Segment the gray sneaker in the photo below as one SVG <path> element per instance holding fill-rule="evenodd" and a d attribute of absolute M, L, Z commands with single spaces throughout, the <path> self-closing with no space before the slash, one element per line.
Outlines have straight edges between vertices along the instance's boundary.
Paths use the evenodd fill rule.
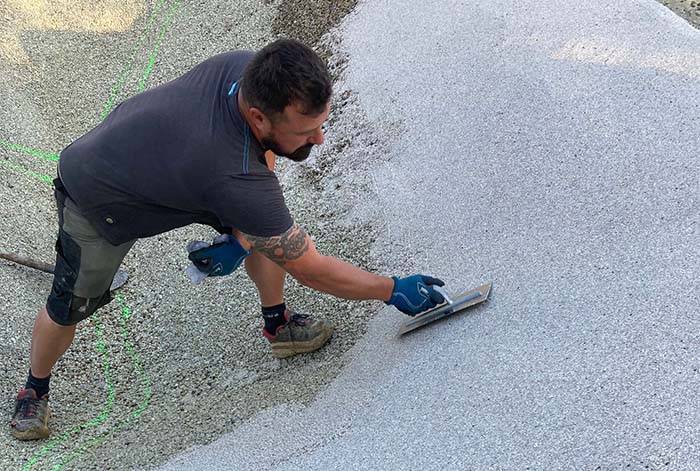
<path fill-rule="evenodd" d="M 16 397 L 14 414 L 10 423 L 12 435 L 19 440 L 33 440 L 47 438 L 49 435 L 48 421 L 50 413 L 47 394 L 38 399 L 36 393 L 32 388 L 21 390 Z"/>
<path fill-rule="evenodd" d="M 275 335 L 269 333 L 263 328 L 263 334 L 270 342 L 272 349 L 272 356 L 276 358 L 283 358 L 292 356 L 301 353 L 308 353 L 319 349 L 327 342 L 332 335 L 333 331 L 332 325 L 327 321 L 320 319 L 315 319 L 308 315 L 296 313 L 288 308 L 284 314 L 288 322 L 277 328 Z"/>

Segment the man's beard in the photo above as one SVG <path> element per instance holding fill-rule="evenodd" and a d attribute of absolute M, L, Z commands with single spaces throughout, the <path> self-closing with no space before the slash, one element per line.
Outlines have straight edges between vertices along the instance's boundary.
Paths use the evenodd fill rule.
<path fill-rule="evenodd" d="M 270 150 L 276 155 L 288 158 L 296 162 L 300 162 L 305 160 L 309 157 L 313 144 L 307 144 L 301 147 L 290 153 L 286 153 L 282 151 L 274 140 L 270 137 L 263 138 L 261 143 L 266 150 Z"/>

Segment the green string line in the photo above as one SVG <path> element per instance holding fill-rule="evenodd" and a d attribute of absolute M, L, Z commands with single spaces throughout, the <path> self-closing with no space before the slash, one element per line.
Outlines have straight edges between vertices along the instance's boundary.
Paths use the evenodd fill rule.
<path fill-rule="evenodd" d="M 22 469 L 22 471 L 27 471 L 43 456 L 64 441 L 70 435 L 84 429 L 98 425 L 108 417 L 114 403 L 115 397 L 115 392 L 110 373 L 111 367 L 104 342 L 103 331 L 98 316 L 94 316 L 96 334 L 98 339 L 97 344 L 97 349 L 102 359 L 104 374 L 108 389 L 108 401 L 99 415 L 95 418 L 74 427 L 53 440 L 46 445 L 29 460 Z"/>
<path fill-rule="evenodd" d="M 120 304 L 121 310 L 120 324 L 123 343 L 129 353 L 139 375 L 142 388 L 143 388 L 145 396 L 137 408 L 131 415 L 108 430 L 81 445 L 79 448 L 63 458 L 60 462 L 51 469 L 51 471 L 58 471 L 75 459 L 83 455 L 87 449 L 101 444 L 112 434 L 120 430 L 130 423 L 134 419 L 138 419 L 149 404 L 152 396 L 151 382 L 143 367 L 140 359 L 129 339 L 130 335 L 126 322 L 131 317 L 131 313 L 119 292 L 116 292 L 116 298 Z"/>
<path fill-rule="evenodd" d="M 41 174 L 25 168 L 21 165 L 12 163 L 4 160 L 0 160 L 0 164 L 10 168 L 16 171 L 20 172 L 48 183 L 52 183 L 53 180 L 54 179 L 46 175 Z"/>
<path fill-rule="evenodd" d="M 31 155 L 43 158 L 48 160 L 55 161 L 59 161 L 59 155 L 43 152 L 23 146 L 13 144 L 3 140 L 0 140 L 0 146 L 27 153 Z"/>
<path fill-rule="evenodd" d="M 160 0 L 154 8 L 142 33 L 136 45 L 132 48 L 131 55 L 127 64 L 123 69 L 117 82 L 112 89 L 108 100 L 103 109 L 100 121 L 104 120 L 111 110 L 114 102 L 127 76 L 130 72 L 137 53 L 141 48 L 148 32 L 155 20 L 157 14 L 165 0 Z"/>
<path fill-rule="evenodd" d="M 155 59 L 162 42 L 168 26 L 171 20 L 179 5 L 180 0 L 175 0 L 172 5 L 169 12 L 164 24 L 159 35 L 157 43 L 150 56 L 148 65 L 144 71 L 142 78 L 139 84 L 138 91 L 140 94 L 145 88 L 145 84 L 147 79 L 150 74 L 155 62 Z"/>

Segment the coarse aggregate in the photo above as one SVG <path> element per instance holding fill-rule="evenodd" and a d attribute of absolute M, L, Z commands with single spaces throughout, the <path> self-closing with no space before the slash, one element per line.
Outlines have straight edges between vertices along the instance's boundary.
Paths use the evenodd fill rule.
<path fill-rule="evenodd" d="M 314 353 L 286 360 L 273 359 L 263 335 L 256 289 L 242 270 L 229 277 L 194 286 L 186 280 L 186 243 L 193 239 L 210 240 L 216 234 L 203 226 L 193 226 L 139 241 L 123 262 L 130 279 L 114 302 L 79 327 L 74 343 L 57 365 L 51 381 L 52 439 L 41 442 L 17 442 L 8 433 L 0 434 L 0 469 L 114 469 L 149 468 L 192 446 L 204 444 L 231 430 L 259 411 L 289 402 L 306 403 L 335 377 L 343 363 L 343 355 L 365 332 L 366 322 L 381 305 L 376 302 L 350 302 L 304 288 L 289 277 L 286 300 L 294 309 L 331 319 L 337 330 L 329 345 Z M 201 1 L 56 2 L 42 11 L 22 1 L 0 4 L 0 15 L 13 21 L 1 23 L 0 36 L 6 39 L 0 52 L 2 82 L 14 84 L 0 91 L 0 158 L 5 164 L 0 168 L 1 250 L 52 262 L 56 218 L 51 185 L 36 176 L 54 177 L 56 162 L 17 150 L 18 145 L 53 155 L 100 121 L 105 111 L 142 89 L 170 80 L 205 58 L 228 49 L 257 49 L 278 36 L 296 37 L 312 45 L 328 60 L 327 46 L 318 41 L 324 31 L 336 24 L 355 2 L 337 2 Z M 321 252 L 340 257 L 369 270 L 382 270 L 373 261 L 369 250 L 378 230 L 370 217 L 353 215 L 354 207 L 370 197 L 371 185 L 366 179 L 371 142 L 357 159 L 336 163 L 336 150 L 348 145 L 348 131 L 371 141 L 358 122 L 343 131 L 333 131 L 351 94 L 334 96 L 326 144 L 303 165 L 278 164 L 286 199 L 296 221 L 306 227 Z M 14 396 L 26 378 L 32 322 L 50 290 L 51 276 L 6 262 L 0 262 L 0 282 L 3 286 L 0 369 L 1 404 L 9 422 Z M 330 64 L 335 76 L 343 69 L 342 59 Z"/>
<path fill-rule="evenodd" d="M 340 88 L 354 92 L 356 112 L 390 152 L 370 170 L 379 199 L 375 207 L 385 222 L 372 249 L 378 260 L 440 275 L 454 292 L 490 279 L 495 287 L 486 304 L 398 339 L 394 337 L 401 321 L 388 307 L 373 319 L 365 336 L 348 354 L 348 366 L 309 406 L 285 404 L 262 412 L 210 446 L 191 450 L 168 463 L 162 470 L 221 469 L 302 470 L 389 469 L 453 470 L 474 469 L 699 469 L 697 434 L 700 373 L 698 306 L 700 199 L 697 126 L 700 122 L 700 32 L 652 0 L 435 2 L 379 0 L 361 2 L 337 32 L 347 64 Z M 697 2 L 679 2 L 674 6 L 694 9 Z"/>

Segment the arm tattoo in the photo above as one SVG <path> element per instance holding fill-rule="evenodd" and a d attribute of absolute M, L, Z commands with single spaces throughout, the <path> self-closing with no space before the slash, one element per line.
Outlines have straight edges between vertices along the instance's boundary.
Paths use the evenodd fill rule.
<path fill-rule="evenodd" d="M 300 258 L 309 249 L 309 245 L 307 241 L 307 233 L 305 229 L 295 223 L 292 227 L 280 236 L 268 237 L 245 235 L 246 239 L 251 242 L 253 250 L 258 251 L 271 260 L 282 266 L 287 262 Z"/>

